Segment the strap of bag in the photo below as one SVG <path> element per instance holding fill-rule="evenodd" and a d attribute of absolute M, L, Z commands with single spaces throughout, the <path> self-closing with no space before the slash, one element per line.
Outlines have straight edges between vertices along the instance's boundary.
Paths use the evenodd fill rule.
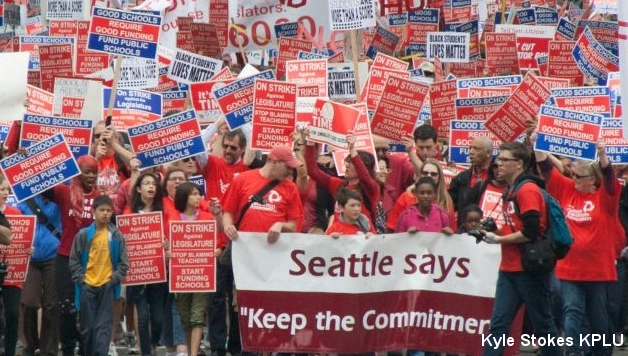
<path fill-rule="evenodd" d="M 277 185 L 278 185 L 280 181 L 278 180 L 273 180 L 266 185 L 251 198 L 245 205 L 242 209 L 237 221 L 237 222 L 233 224 L 238 228 L 241 221 L 245 214 L 248 210 L 254 201 L 254 197 L 264 198 L 262 197 L 271 190 Z"/>
<path fill-rule="evenodd" d="M 43 212 L 38 204 L 34 200 L 33 198 L 29 198 L 24 202 L 30 207 L 31 211 L 35 213 L 40 223 L 42 223 L 53 235 L 59 239 L 61 238 L 61 234 L 59 230 L 54 227 L 48 218 Z"/>

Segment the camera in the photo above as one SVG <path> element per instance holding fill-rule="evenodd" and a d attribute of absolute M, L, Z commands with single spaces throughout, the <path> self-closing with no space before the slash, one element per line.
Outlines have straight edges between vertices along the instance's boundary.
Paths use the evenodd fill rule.
<path fill-rule="evenodd" d="M 484 220 L 480 222 L 480 226 L 476 229 L 473 229 L 467 232 L 470 235 L 476 238 L 476 242 L 478 243 L 482 241 L 484 234 L 480 231 L 483 230 L 489 232 L 494 232 L 498 229 L 497 225 L 492 217 L 489 217 Z"/>

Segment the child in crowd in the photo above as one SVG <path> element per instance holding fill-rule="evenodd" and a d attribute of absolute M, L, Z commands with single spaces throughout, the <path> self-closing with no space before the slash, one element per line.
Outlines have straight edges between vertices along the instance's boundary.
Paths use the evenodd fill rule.
<path fill-rule="evenodd" d="M 114 299 L 119 299 L 121 294 L 121 282 L 125 277 L 129 268 L 128 257 L 124 237 L 120 231 L 110 222 L 113 212 L 113 202 L 108 195 L 100 195 L 94 199 L 93 206 L 94 222 L 89 226 L 80 230 L 73 242 L 69 263 L 72 279 L 76 284 L 76 291 L 75 304 L 80 311 L 80 333 L 83 344 L 83 355 L 104 356 L 108 354 L 112 328 L 112 314 Z"/>
<path fill-rule="evenodd" d="M 399 217 L 396 227 L 395 232 L 402 232 L 415 233 L 419 231 L 430 232 L 440 232 L 447 235 L 452 235 L 454 232 L 451 227 L 448 213 L 437 205 L 435 202 L 437 185 L 430 176 L 423 176 L 417 180 L 415 184 L 414 193 L 417 199 L 417 204 L 408 207 Z"/>
<path fill-rule="evenodd" d="M 481 221 L 483 216 L 483 212 L 480 207 L 476 204 L 468 204 L 461 212 L 461 219 L 460 224 L 459 233 L 466 233 L 472 230 L 479 229 Z"/>
<path fill-rule="evenodd" d="M 362 195 L 356 190 L 341 188 L 338 192 L 336 198 L 340 211 L 338 218 L 327 229 L 326 234 L 331 236 L 336 239 L 343 235 L 365 234 L 367 238 L 375 232 L 374 228 L 369 219 L 366 215 L 362 213 Z"/>

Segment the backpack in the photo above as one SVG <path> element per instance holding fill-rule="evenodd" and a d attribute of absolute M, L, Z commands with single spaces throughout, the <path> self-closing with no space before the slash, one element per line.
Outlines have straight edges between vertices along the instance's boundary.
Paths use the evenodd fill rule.
<path fill-rule="evenodd" d="M 554 198 L 543 188 L 540 188 L 546 203 L 547 215 L 547 223 L 548 225 L 545 234 L 545 236 L 553 241 L 553 249 L 557 260 L 558 259 L 563 259 L 569 251 L 573 242 L 573 237 L 572 237 L 566 222 L 564 212 L 558 201 Z M 522 185 L 528 181 L 533 182 L 529 179 L 524 179 L 515 186 L 513 193 L 514 197 Z M 516 200 L 514 200 L 515 213 L 519 216 L 519 210 L 516 204 Z"/>

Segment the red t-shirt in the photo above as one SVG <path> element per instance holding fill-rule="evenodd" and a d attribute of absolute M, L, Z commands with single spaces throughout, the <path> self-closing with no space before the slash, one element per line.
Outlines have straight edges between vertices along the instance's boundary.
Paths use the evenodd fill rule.
<path fill-rule="evenodd" d="M 111 198 L 115 203 L 118 191 L 122 183 L 126 178 L 120 176 L 118 172 L 119 168 L 114 156 L 114 155 L 109 156 L 102 156 L 98 162 L 97 188 L 103 194 L 109 195 Z"/>
<path fill-rule="evenodd" d="M 223 158 L 213 155 L 209 155 L 203 174 L 206 181 L 206 198 L 209 199 L 213 197 L 222 198 L 234 177 L 240 173 L 249 170 L 248 166 L 245 165 L 242 159 L 234 164 L 228 164 Z"/>
<path fill-rule="evenodd" d="M 297 232 L 300 228 L 302 216 L 302 204 L 298 188 L 295 183 L 289 180 L 283 180 L 270 191 L 263 196 L 267 204 L 252 203 L 239 223 L 238 230 L 249 232 L 267 232 L 275 222 L 285 222 L 293 220 L 297 221 Z M 221 201 L 223 211 L 231 213 L 235 223 L 239 217 L 241 210 L 246 204 L 251 196 L 255 195 L 271 181 L 267 178 L 261 176 L 259 168 L 240 173 L 232 182 Z"/>
<path fill-rule="evenodd" d="M 615 264 L 615 238 L 618 234 L 615 218 L 618 214 L 618 206 L 621 189 L 617 180 L 613 179 L 615 195 L 608 195 L 603 185 L 593 193 L 582 193 L 577 191 L 573 180 L 565 177 L 553 167 L 547 182 L 548 192 L 558 200 L 563 208 L 568 226 L 574 240 L 570 250 L 565 258 L 558 261 L 555 272 L 559 279 L 578 281 L 613 281 L 617 279 Z"/>
<path fill-rule="evenodd" d="M 547 220 L 546 205 L 540 188 L 534 182 L 525 182 L 519 189 L 516 196 L 517 205 L 519 209 L 519 214 L 523 214 L 528 211 L 538 211 L 540 215 L 541 232 L 545 231 L 547 224 Z M 508 272 L 519 272 L 523 271 L 521 261 L 520 244 L 516 243 L 506 243 L 501 245 L 501 257 L 500 270 Z M 504 215 L 511 221 L 514 228 L 512 228 L 507 222 L 503 228 L 503 236 L 517 231 L 521 231 L 523 224 L 515 212 L 513 201 L 507 201 L 504 211 Z"/>
<path fill-rule="evenodd" d="M 338 233 L 341 235 L 364 235 L 365 233 L 361 231 L 359 227 L 355 224 L 352 224 L 335 219 L 333 223 L 328 227 L 325 233 L 326 235 L 330 235 L 333 233 Z M 370 232 L 374 234 L 375 232 L 373 225 L 369 222 Z"/>
<path fill-rule="evenodd" d="M 60 243 L 58 250 L 58 254 L 64 256 L 69 257 L 74 239 L 79 230 L 90 225 L 94 220 L 92 212 L 93 201 L 97 196 L 101 195 L 99 190 L 95 189 L 89 194 L 84 196 L 82 216 L 78 225 L 76 221 L 70 198 L 70 187 L 62 184 L 54 187 L 52 199 L 58 206 L 61 217 L 62 229 L 62 233 Z"/>

